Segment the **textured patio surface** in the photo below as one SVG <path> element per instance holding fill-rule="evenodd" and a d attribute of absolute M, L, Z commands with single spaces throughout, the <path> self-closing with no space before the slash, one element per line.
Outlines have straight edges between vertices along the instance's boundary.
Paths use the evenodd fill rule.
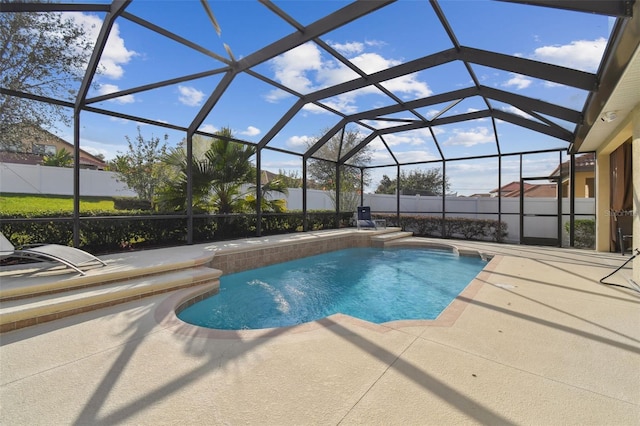
<path fill-rule="evenodd" d="M 619 254 L 577 250 L 448 241 L 462 249 L 476 249 L 496 255 L 474 282 L 474 291 L 461 294 L 455 309 L 436 321 L 404 322 L 376 325 L 340 315 L 292 328 L 221 333 L 184 324 L 173 315 L 173 307 L 189 290 L 164 294 L 6 333 L 0 335 L 0 425 L 95 425 L 110 424 L 171 425 L 175 424 L 324 425 L 380 424 L 391 425 L 513 424 L 534 425 L 640 425 L 640 294 L 621 287 L 606 286 L 597 282 L 629 258 Z M 145 262 L 145 256 L 172 256 L 170 249 L 131 256 L 137 262 Z M 624 286 L 632 271 L 625 268 L 609 279 Z M 191 249 L 196 257 L 203 246 L 179 247 L 181 257 Z"/>

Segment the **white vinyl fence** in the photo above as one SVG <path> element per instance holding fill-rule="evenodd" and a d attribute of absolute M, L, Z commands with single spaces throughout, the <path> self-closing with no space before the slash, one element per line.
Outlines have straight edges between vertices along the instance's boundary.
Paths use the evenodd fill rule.
<path fill-rule="evenodd" d="M 15 193 L 66 195 L 73 195 L 73 169 L 65 168 L 4 163 L 0 163 L 0 192 Z M 447 216 L 498 220 L 498 199 L 486 197 L 459 197 L 451 196 L 444 199 L 444 206 Z M 80 193 L 84 196 L 136 196 L 125 184 L 117 181 L 117 174 L 112 172 L 89 170 L 80 170 Z M 443 209 L 442 196 L 400 196 L 400 213 L 419 215 L 440 216 Z M 502 221 L 508 225 L 507 242 L 517 243 L 520 239 L 520 198 L 501 198 Z M 554 238 L 557 233 L 557 221 L 556 217 L 526 216 L 525 221 L 526 236 L 533 234 L 538 237 Z M 371 206 L 372 212 L 385 213 L 395 213 L 397 204 L 396 195 L 372 194 L 364 194 L 364 205 Z M 553 215 L 557 214 L 557 198 L 526 198 L 525 210 L 526 214 Z M 334 210 L 333 195 L 327 191 L 307 190 L 307 210 Z M 576 219 L 595 219 L 595 199 L 591 198 L 575 199 Z M 302 210 L 302 188 L 290 188 L 287 195 L 277 194 L 273 198 L 286 198 L 288 210 Z M 570 218 L 563 215 L 563 246 L 568 244 L 568 237 L 564 225 Z M 565 215 L 569 212 L 569 199 L 562 199 L 562 210 Z"/>
<path fill-rule="evenodd" d="M 56 195 L 73 195 L 73 169 L 69 168 L 9 163 L 0 163 L 0 192 L 7 193 L 41 194 Z M 117 181 L 117 173 L 105 171 L 80 169 L 80 195 L 85 196 L 121 196 L 125 197 L 136 196 L 135 192 L 129 189 L 126 184 Z"/>

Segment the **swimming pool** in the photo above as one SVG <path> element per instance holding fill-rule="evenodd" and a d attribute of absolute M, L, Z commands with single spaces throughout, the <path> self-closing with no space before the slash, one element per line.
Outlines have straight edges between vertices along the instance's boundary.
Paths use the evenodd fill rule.
<path fill-rule="evenodd" d="M 219 293 L 194 304 L 178 313 L 180 319 L 193 325 L 224 330 L 259 329 L 295 325 L 320 319 L 336 313 L 341 313 L 376 323 L 413 319 L 435 319 L 487 264 L 479 257 L 468 257 L 441 250 L 408 248 L 379 249 L 375 248 L 355 248 L 332 252 L 227 275 L 221 277 Z"/>

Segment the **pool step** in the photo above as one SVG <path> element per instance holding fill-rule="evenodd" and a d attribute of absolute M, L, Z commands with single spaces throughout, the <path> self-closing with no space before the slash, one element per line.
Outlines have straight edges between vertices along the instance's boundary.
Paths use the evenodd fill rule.
<path fill-rule="evenodd" d="M 372 247 L 376 247 L 380 248 L 384 247 L 385 243 L 398 239 L 412 237 L 414 233 L 406 231 L 396 231 L 394 232 L 386 233 L 374 236 L 371 237 L 371 243 Z"/>
<path fill-rule="evenodd" d="M 71 287 L 48 294 L 43 293 L 11 300 L 4 300 L 0 306 L 0 333 L 49 321 L 146 297 L 183 288 L 209 283 L 213 286 L 219 286 L 219 281 L 222 271 L 204 266 L 188 268 L 142 276 L 135 278 L 108 282 L 103 284 L 80 287 Z"/>
<path fill-rule="evenodd" d="M 11 300 L 68 291 L 73 288 L 81 288 L 102 285 L 107 283 L 124 281 L 140 277 L 156 275 L 202 266 L 210 266 L 215 254 L 207 253 L 185 256 L 181 256 L 165 249 L 158 249 L 156 254 L 152 259 L 148 256 L 152 251 L 127 254 L 127 261 L 123 262 L 121 255 L 117 254 L 103 257 L 107 265 L 92 268 L 85 270 L 85 275 L 74 273 L 64 267 L 46 262 L 40 262 L 27 265 L 22 265 L 27 269 L 19 270 L 14 276 L 9 268 L 2 276 L 2 286 L 0 286 L 0 303 Z M 170 257 L 171 261 L 161 261 L 165 257 Z"/>

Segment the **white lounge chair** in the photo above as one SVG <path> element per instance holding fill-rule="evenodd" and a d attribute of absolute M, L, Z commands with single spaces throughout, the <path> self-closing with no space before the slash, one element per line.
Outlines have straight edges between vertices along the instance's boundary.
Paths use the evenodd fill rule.
<path fill-rule="evenodd" d="M 0 259 L 12 257 L 31 259 L 43 261 L 55 261 L 63 264 L 73 269 L 83 275 L 86 273 L 79 268 L 87 265 L 99 263 L 106 266 L 106 263 L 89 253 L 79 249 L 68 246 L 53 244 L 31 245 L 16 249 L 10 241 L 0 232 Z"/>

